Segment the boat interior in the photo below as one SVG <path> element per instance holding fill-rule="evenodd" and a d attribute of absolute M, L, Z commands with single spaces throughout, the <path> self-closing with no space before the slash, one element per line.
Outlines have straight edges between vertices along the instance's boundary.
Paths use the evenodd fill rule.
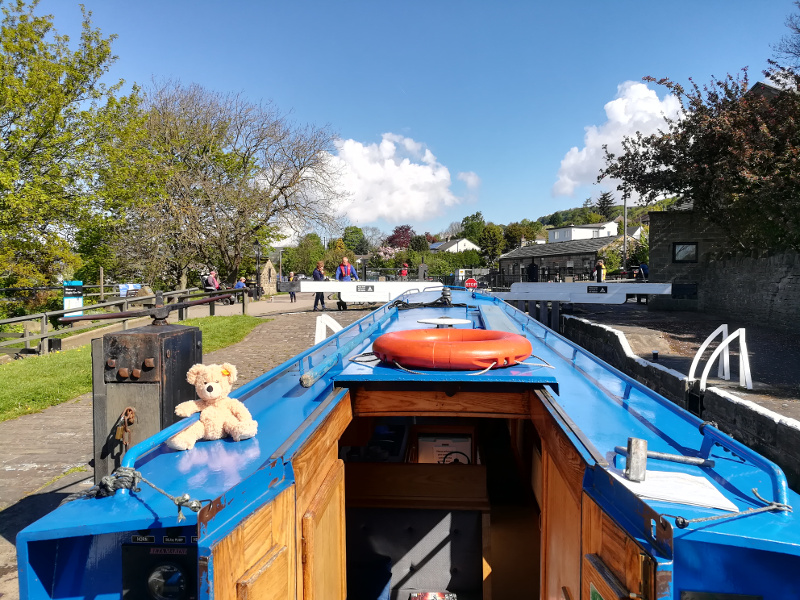
<path fill-rule="evenodd" d="M 489 385 L 427 384 L 425 390 L 406 383 L 354 383 L 317 435 L 325 429 L 335 438 L 335 447 L 326 454 L 333 463 L 328 476 L 329 484 L 322 484 L 305 517 L 327 533 L 325 540 L 303 524 L 304 597 L 314 597 L 313 591 L 329 587 L 341 568 L 347 575 L 339 583 L 350 600 L 405 600 L 420 592 L 453 593 L 458 600 L 501 598 L 589 598 L 589 589 L 581 590 L 582 557 L 587 554 L 597 559 L 597 564 L 583 565 L 584 575 L 595 572 L 594 588 L 604 590 L 606 598 L 626 598 L 647 588 L 647 553 L 584 494 L 582 484 L 586 463 L 546 408 L 548 392 L 543 386 L 510 385 L 492 390 Z M 299 487 L 313 462 L 298 456 L 296 472 Z M 338 527 L 341 531 L 340 548 L 328 547 L 338 536 L 329 534 Z M 325 520 L 323 506 L 337 506 Z M 297 505 L 299 519 L 303 502 Z M 318 464 L 317 473 L 327 470 Z"/>

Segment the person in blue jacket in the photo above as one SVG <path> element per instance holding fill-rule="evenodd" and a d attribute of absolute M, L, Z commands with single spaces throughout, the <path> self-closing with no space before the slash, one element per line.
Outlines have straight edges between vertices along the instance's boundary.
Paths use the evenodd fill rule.
<path fill-rule="evenodd" d="M 337 267 L 336 274 L 336 280 L 341 281 L 346 281 L 359 280 L 356 269 L 350 264 L 347 256 L 343 256 L 341 264 Z"/>
<path fill-rule="evenodd" d="M 350 264 L 347 256 L 343 256 L 341 264 L 337 268 L 335 276 L 337 281 L 358 281 L 359 279 L 355 268 Z M 337 304 L 338 310 L 347 310 L 347 305 L 341 298 L 341 293 L 339 293 Z"/>
<path fill-rule="evenodd" d="M 324 281 L 327 279 L 324 272 L 324 261 L 318 261 L 315 269 L 313 272 L 313 281 Z M 313 310 L 315 311 L 320 310 L 317 306 L 321 304 L 321 311 L 326 311 L 324 292 L 316 292 L 314 302 Z"/>

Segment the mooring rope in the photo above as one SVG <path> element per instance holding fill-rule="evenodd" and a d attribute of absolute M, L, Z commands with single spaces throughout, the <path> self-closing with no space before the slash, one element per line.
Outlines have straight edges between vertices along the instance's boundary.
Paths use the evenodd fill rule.
<path fill-rule="evenodd" d="M 760 495 L 755 487 L 751 490 L 757 498 L 768 505 L 757 508 L 751 508 L 747 510 L 701 518 L 691 519 L 687 519 L 683 517 L 664 513 L 660 516 L 674 518 L 676 526 L 680 529 L 686 528 L 689 524 L 736 518 L 742 516 L 747 516 L 759 513 L 774 511 L 794 512 L 790 505 L 767 500 Z"/>
<path fill-rule="evenodd" d="M 99 483 L 87 491 L 70 495 L 61 504 L 79 499 L 88 498 L 101 498 L 114 495 L 118 489 L 128 489 L 136 492 L 140 491 L 139 482 L 143 481 L 158 492 L 170 499 L 178 508 L 178 522 L 185 520 L 182 510 L 183 506 L 197 513 L 202 507 L 202 503 L 209 500 L 196 500 L 191 498 L 188 493 L 178 496 L 173 496 L 146 479 L 141 473 L 130 467 L 118 467 L 111 475 L 103 477 Z"/>

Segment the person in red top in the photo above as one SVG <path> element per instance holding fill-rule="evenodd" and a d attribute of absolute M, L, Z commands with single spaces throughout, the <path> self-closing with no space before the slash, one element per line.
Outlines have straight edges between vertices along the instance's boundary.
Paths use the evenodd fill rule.
<path fill-rule="evenodd" d="M 402 281 L 406 281 L 408 277 L 408 265 L 407 263 L 403 263 L 402 268 L 400 272 L 400 278 Z"/>

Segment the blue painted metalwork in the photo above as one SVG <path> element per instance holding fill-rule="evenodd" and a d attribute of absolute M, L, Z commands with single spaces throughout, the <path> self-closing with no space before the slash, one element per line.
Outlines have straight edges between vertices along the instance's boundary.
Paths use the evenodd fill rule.
<path fill-rule="evenodd" d="M 651 451 L 713 459 L 714 467 L 650 461 L 650 468 L 700 477 L 712 484 L 741 511 L 765 506 L 751 491 L 756 488 L 766 499 L 799 507 L 798 495 L 787 489 L 785 477 L 776 465 L 693 416 L 501 300 L 470 291 L 453 289 L 452 302 L 466 306 L 423 306 L 439 299 L 439 290 L 403 295 L 404 302 L 423 305 L 407 310 L 389 304 L 238 389 L 233 395 L 243 400 L 259 423 L 258 436 L 241 442 L 226 440 L 201 442 L 190 452 L 173 452 L 163 444 L 174 433 L 199 417 L 193 416 L 130 449 L 124 462 L 173 496 L 185 495 L 216 504 L 211 519 L 198 525 L 197 514 L 185 511 L 186 521 L 179 521 L 176 504 L 144 483 L 138 491 L 121 491 L 109 498 L 77 500 L 64 505 L 22 531 L 17 539 L 20 591 L 23 600 L 65 598 L 120 598 L 123 547 L 135 546 L 137 537 L 183 537 L 205 568 L 200 569 L 199 598 L 208 598 L 215 571 L 210 548 L 245 518 L 294 483 L 293 457 L 344 393 L 339 387 L 356 382 L 491 382 L 497 386 L 522 384 L 552 390 L 545 407 L 588 465 L 583 489 L 651 555 L 656 564 L 659 598 L 679 598 L 681 590 L 754 594 L 770 600 L 800 597 L 794 574 L 800 567 L 800 518 L 791 512 L 767 512 L 690 524 L 686 529 L 674 528 L 673 514 L 690 520 L 727 514 L 716 509 L 639 498 L 610 474 L 624 466 L 624 459 L 614 451 L 631 437 L 645 438 Z M 466 327 L 513 331 L 529 338 L 534 355 L 523 364 L 479 374 L 447 371 L 404 371 L 393 366 L 352 361 L 370 350 L 373 339 L 383 332 L 426 327 L 417 320 L 445 315 L 470 320 Z"/>

